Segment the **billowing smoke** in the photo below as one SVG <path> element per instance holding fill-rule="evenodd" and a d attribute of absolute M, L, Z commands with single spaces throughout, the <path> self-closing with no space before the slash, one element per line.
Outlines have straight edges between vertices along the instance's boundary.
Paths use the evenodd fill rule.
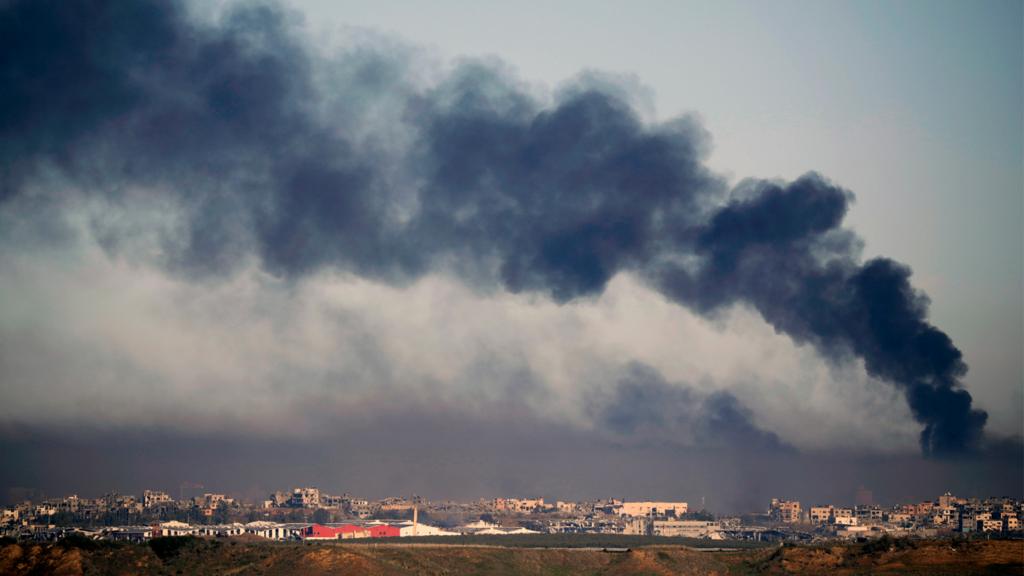
<path fill-rule="evenodd" d="M 749 199 L 731 201 L 698 229 L 685 245 L 702 258 L 702 265 L 696 270 L 673 264 L 657 267 L 653 272 L 662 291 L 676 300 L 706 312 L 740 301 L 754 306 L 771 325 L 800 342 L 809 342 L 831 359 L 853 354 L 863 359 L 868 373 L 903 388 L 914 417 L 924 425 L 920 443 L 925 454 L 941 454 L 963 450 L 978 443 L 987 415 L 971 408 L 971 395 L 959 387 L 959 380 L 967 371 L 960 352 L 947 335 L 927 322 L 928 298 L 911 288 L 908 267 L 881 257 L 862 264 L 855 259 L 857 239 L 839 227 L 851 195 L 811 173 L 790 184 L 756 183 Z"/>
<path fill-rule="evenodd" d="M 216 279 L 253 257 L 269 272 L 290 278 L 328 267 L 398 283 L 438 269 L 458 274 L 474 285 L 543 293 L 560 302 L 599 294 L 614 275 L 625 270 L 639 274 L 675 302 L 708 315 L 735 304 L 752 306 L 775 328 L 835 361 L 860 358 L 869 373 L 902 389 L 915 418 L 922 424 L 921 447 L 928 456 L 968 451 L 979 443 L 986 418 L 960 384 L 967 367 L 947 335 L 927 322 L 927 299 L 910 285 L 910 269 L 886 258 L 860 262 L 858 238 L 840 226 L 853 195 L 812 173 L 791 183 L 745 182 L 732 191 L 703 164 L 708 146 L 700 126 L 688 118 L 653 125 L 642 121 L 621 92 L 583 80 L 548 103 L 535 97 L 495 66 L 469 62 L 433 81 L 417 81 L 405 54 L 358 45 L 326 57 L 304 45 L 293 15 L 267 5 L 234 7 L 212 23 L 193 19 L 182 4 L 160 0 L 39 0 L 5 2 L 0 9 L 0 210 L 39 217 L 71 197 L 102 198 L 110 207 L 131 203 L 168 209 L 143 236 L 157 238 L 152 257 L 176 273 Z M 114 253 L 139 233 L 99 217 L 95 235 Z M 725 397 L 702 399 L 723 415 L 742 416 L 739 405 Z"/>

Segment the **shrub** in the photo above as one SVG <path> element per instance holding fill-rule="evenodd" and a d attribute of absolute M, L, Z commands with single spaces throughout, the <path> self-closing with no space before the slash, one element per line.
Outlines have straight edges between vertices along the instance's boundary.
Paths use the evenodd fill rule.
<path fill-rule="evenodd" d="M 149 541 L 149 546 L 161 561 L 165 562 L 179 556 L 183 550 L 190 548 L 194 548 L 201 545 L 201 540 L 193 536 L 174 536 L 170 537 L 161 537 L 155 538 Z"/>
<path fill-rule="evenodd" d="M 101 547 L 101 543 L 79 533 L 72 532 L 64 536 L 58 543 L 61 548 L 88 550 L 95 550 Z"/>

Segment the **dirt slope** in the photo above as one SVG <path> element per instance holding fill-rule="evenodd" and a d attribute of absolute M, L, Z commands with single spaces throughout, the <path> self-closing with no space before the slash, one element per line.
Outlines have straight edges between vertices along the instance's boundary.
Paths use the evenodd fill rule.
<path fill-rule="evenodd" d="M 560 549 L 390 544 L 287 544 L 179 538 L 156 540 L 148 545 L 107 544 L 86 541 L 48 545 L 7 543 L 0 550 L 0 575 L 58 574 L 171 575 L 183 574 L 274 575 L 410 575 L 415 574 L 457 576 L 478 574 L 517 575 L 630 575 L 827 574 L 834 576 L 853 574 L 1024 574 L 1024 541 L 959 542 L 885 542 L 877 545 L 789 546 L 772 549 L 729 552 L 701 552 L 677 546 L 640 547 L 622 555 L 591 549 Z"/>

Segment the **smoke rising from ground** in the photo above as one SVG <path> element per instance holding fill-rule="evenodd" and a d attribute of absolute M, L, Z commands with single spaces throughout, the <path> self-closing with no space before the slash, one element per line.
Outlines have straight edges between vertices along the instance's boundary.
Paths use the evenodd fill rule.
<path fill-rule="evenodd" d="M 969 452 L 980 444 L 986 419 L 962 385 L 967 368 L 948 336 L 927 321 L 927 299 L 910 285 L 910 269 L 889 259 L 859 260 L 859 240 L 841 225 L 853 195 L 814 173 L 789 183 L 745 182 L 732 191 L 706 167 L 707 137 L 693 119 L 647 124 L 619 92 L 584 81 L 548 100 L 534 96 L 496 65 L 469 62 L 424 83 L 416 79 L 408 54 L 360 45 L 326 57 L 307 46 L 295 16 L 271 5 L 237 5 L 213 22 L 195 20 L 181 3 L 148 1 L 59 2 L 9 2 L 0 9 L 0 74 L 7 89 L 0 94 L 0 209 L 8 220 L 37 222 L 41 237 L 58 206 L 93 201 L 127 211 L 127 218 L 87 212 L 93 232 L 112 254 L 127 254 L 197 281 L 218 282 L 253 262 L 273 275 L 292 281 L 328 269 L 402 285 L 433 272 L 452 272 L 482 290 L 540 293 L 562 304 L 598 296 L 618 273 L 635 273 L 678 304 L 710 316 L 736 304 L 754 307 L 772 327 L 836 362 L 860 358 L 869 374 L 902 390 L 921 430 L 921 450 L 930 457 Z M 746 409 L 721 395 L 701 401 L 714 414 L 739 417 Z M 618 389 L 624 405 L 639 387 Z M 603 413 L 610 422 L 623 422 L 627 415 Z M 766 442 L 771 434 L 752 428 Z"/>

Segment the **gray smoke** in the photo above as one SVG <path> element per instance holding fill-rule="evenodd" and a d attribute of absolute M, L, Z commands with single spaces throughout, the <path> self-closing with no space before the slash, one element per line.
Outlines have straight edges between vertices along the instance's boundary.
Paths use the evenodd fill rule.
<path fill-rule="evenodd" d="M 726 197 L 724 182 L 705 167 L 706 136 L 691 119 L 647 125 L 617 91 L 583 83 L 549 103 L 540 102 L 495 67 L 468 63 L 428 86 L 413 82 L 403 55 L 360 47 L 327 59 L 308 49 L 290 14 L 269 5 L 236 5 L 215 23 L 195 21 L 178 2 L 150 0 L 5 1 L 0 9 L 0 202 L 40 218 L 54 204 L 78 195 L 95 195 L 114 205 L 143 200 L 172 207 L 182 218 L 174 227 L 157 230 L 160 263 L 177 273 L 216 280 L 252 257 L 270 272 L 290 279 L 328 267 L 399 283 L 438 269 L 454 270 L 472 284 L 543 293 L 561 303 L 598 294 L 617 272 L 636 271 L 674 301 L 705 314 L 738 304 L 754 307 L 774 328 L 836 360 L 862 358 L 869 373 L 901 389 L 922 429 L 921 446 L 926 456 L 967 452 L 979 444 L 986 419 L 961 384 L 967 368 L 949 337 L 927 321 L 928 299 L 910 285 L 910 268 L 887 259 L 860 262 L 857 237 L 841 226 L 853 195 L 813 173 L 790 183 L 746 182 Z M 744 414 L 729 396 L 700 400 L 728 420 Z M 98 234 L 112 251 L 131 241 L 120 229 L 100 227 Z M 624 399 L 642 388 L 624 387 Z"/>

